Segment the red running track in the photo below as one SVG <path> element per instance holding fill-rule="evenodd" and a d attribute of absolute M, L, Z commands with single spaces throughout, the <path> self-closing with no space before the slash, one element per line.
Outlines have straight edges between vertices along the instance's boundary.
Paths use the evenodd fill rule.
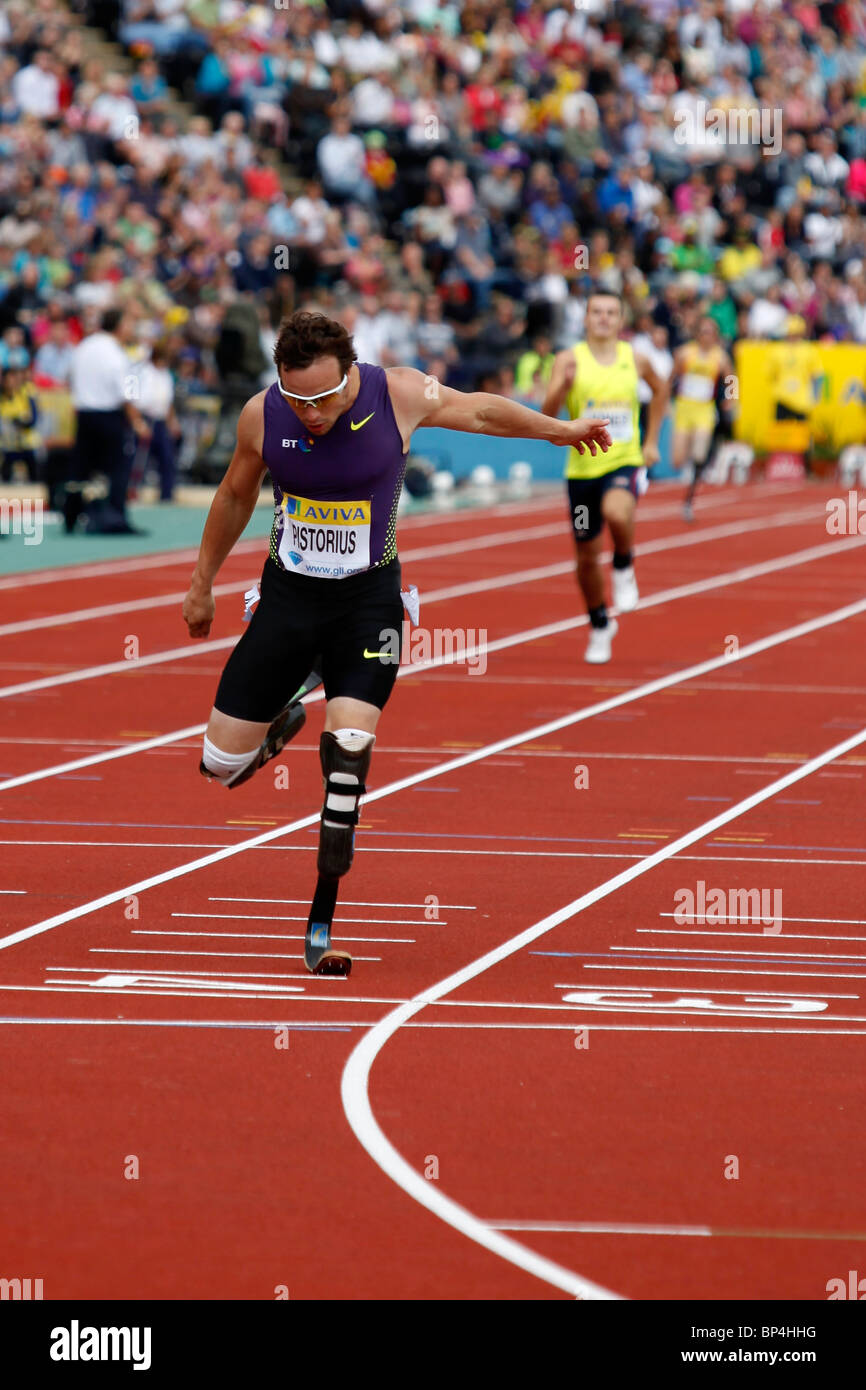
<path fill-rule="evenodd" d="M 320 701 L 311 701 L 309 727 L 287 757 L 288 791 L 267 770 L 231 796 L 197 776 L 199 732 L 264 548 L 247 545 L 226 564 L 213 639 L 189 644 L 178 614 L 190 559 L 167 556 L 138 570 L 113 563 L 29 578 L 0 627 L 0 838 L 4 841 L 0 975 L 7 1155 L 0 1207 L 6 1273 L 43 1278 L 46 1298 L 273 1298 L 280 1285 L 294 1298 L 826 1298 L 826 1281 L 857 1267 L 866 1233 L 858 1037 L 866 1034 L 863 790 L 866 757 L 864 538 L 826 535 L 826 488 L 754 486 L 706 493 L 692 531 L 680 525 L 675 492 L 659 489 L 644 501 L 638 530 L 641 608 L 623 619 L 610 667 L 587 668 L 562 499 L 403 522 L 404 577 L 420 585 L 425 626 L 475 631 L 483 648 L 469 661 L 406 667 L 381 725 L 353 871 L 344 883 L 336 930 L 357 962 L 349 980 L 308 977 L 300 945 L 315 868 Z M 699 887 L 764 892 L 781 921 L 675 920 L 675 909 Z"/>

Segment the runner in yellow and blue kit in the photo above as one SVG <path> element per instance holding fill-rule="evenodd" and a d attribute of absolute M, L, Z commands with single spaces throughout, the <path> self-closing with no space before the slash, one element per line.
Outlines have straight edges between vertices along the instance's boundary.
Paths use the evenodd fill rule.
<path fill-rule="evenodd" d="M 682 345 L 674 355 L 674 374 L 675 381 L 673 453 L 675 466 L 682 470 L 692 463 L 693 473 L 684 501 L 684 519 L 690 522 L 694 519 L 693 502 L 697 486 L 709 460 L 711 444 L 718 418 L 717 397 L 720 377 L 731 378 L 734 369 L 727 353 L 720 345 L 718 327 L 714 320 L 706 316 L 700 322 L 696 339 Z"/>
<path fill-rule="evenodd" d="M 632 611 L 639 600 L 632 555 L 636 498 L 644 488 L 646 469 L 658 460 L 658 436 L 668 399 L 668 389 L 647 360 L 618 338 L 624 318 L 620 296 L 603 289 L 591 292 L 586 305 L 586 340 L 557 355 L 542 411 L 556 418 L 564 404 L 570 417 L 608 419 L 612 445 L 606 453 L 588 456 L 569 448 L 566 466 L 570 511 L 578 555 L 577 576 L 592 626 L 584 660 L 596 665 L 609 661 L 618 623 L 607 614 L 604 577 L 599 563 L 605 522 L 613 539 L 613 599 L 618 612 Z M 639 410 L 637 379 L 643 378 L 652 390 L 646 438 L 641 449 L 638 424 Z"/>

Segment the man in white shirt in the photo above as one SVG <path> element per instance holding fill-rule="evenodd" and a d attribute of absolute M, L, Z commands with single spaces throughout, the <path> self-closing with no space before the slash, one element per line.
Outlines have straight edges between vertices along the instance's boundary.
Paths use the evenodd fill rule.
<path fill-rule="evenodd" d="M 317 161 L 327 195 L 339 198 L 355 199 L 368 206 L 376 203 L 376 190 L 366 174 L 366 154 L 364 144 L 360 137 L 352 132 L 348 117 L 341 116 L 334 119 L 330 133 L 319 141 L 316 151 Z"/>
<path fill-rule="evenodd" d="M 40 50 L 35 55 L 32 63 L 18 71 L 12 81 L 13 98 L 23 114 L 44 119 L 54 119 L 59 113 L 59 80 L 51 68 L 51 59 L 48 52 Z"/>
<path fill-rule="evenodd" d="M 290 211 L 300 225 L 303 242 L 309 246 L 316 246 L 324 240 L 327 228 L 327 215 L 331 207 L 322 196 L 322 183 L 316 179 L 310 179 L 307 185 L 306 192 L 298 197 L 292 202 Z"/>
<path fill-rule="evenodd" d="M 90 109 L 90 128 L 105 132 L 112 141 L 136 139 L 138 134 L 138 113 L 136 105 L 128 94 L 126 79 L 120 74 L 109 74 L 105 81 L 104 89 L 94 100 Z"/>
<path fill-rule="evenodd" d="M 756 297 L 749 310 L 747 324 L 747 336 L 754 339 L 777 338 L 783 336 L 783 330 L 789 314 L 788 310 L 781 301 L 781 284 L 775 283 L 767 287 L 763 296 Z"/>
<path fill-rule="evenodd" d="M 109 309 L 102 316 L 100 330 L 86 337 L 76 348 L 72 357 L 69 386 L 77 416 L 77 428 L 71 478 L 67 484 L 64 512 L 66 530 L 71 533 L 85 511 L 88 532 L 120 534 L 141 534 L 130 522 L 126 512 L 126 497 L 134 450 L 131 428 L 142 437 L 148 430 L 132 401 L 134 375 L 120 339 L 123 328 L 123 313 L 117 309 Z M 96 470 L 108 476 L 109 492 L 103 506 L 85 506 L 84 485 Z"/>

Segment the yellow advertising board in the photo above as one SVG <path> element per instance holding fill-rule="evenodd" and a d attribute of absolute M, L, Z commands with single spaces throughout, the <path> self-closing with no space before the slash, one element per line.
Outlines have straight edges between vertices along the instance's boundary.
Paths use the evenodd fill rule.
<path fill-rule="evenodd" d="M 802 453 L 811 447 L 823 452 L 835 453 L 849 443 L 866 443 L 866 346 L 793 340 L 773 342 L 744 340 L 735 345 L 735 364 L 738 386 L 738 412 L 734 428 L 735 437 L 751 445 L 758 454 L 785 451 Z"/>

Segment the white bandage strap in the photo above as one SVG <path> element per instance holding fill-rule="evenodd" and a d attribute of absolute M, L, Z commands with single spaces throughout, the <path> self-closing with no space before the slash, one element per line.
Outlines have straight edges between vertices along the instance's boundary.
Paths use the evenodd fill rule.
<path fill-rule="evenodd" d="M 329 790 L 325 802 L 326 808 L 335 811 L 354 811 L 356 802 L 358 796 L 352 794 L 340 795 Z M 351 787 L 357 787 L 359 779 L 351 774 L 335 772 L 329 775 L 329 784 L 337 783 Z"/>
<path fill-rule="evenodd" d="M 205 736 L 203 743 L 203 761 L 205 766 L 215 779 L 225 783 L 238 772 L 248 765 L 256 755 L 258 749 L 252 749 L 247 752 L 235 754 L 226 752 L 220 749 Z"/>
<path fill-rule="evenodd" d="M 352 814 L 356 810 L 358 799 L 358 792 L 352 793 L 349 789 L 359 787 L 359 778 L 351 773 L 334 771 L 328 774 L 326 788 L 325 805 L 323 809 L 323 824 L 333 828 L 345 828 L 339 823 L 329 821 L 324 817 L 327 810 Z M 334 737 L 347 752 L 358 753 L 375 742 L 375 735 L 354 728 L 344 728 L 334 732 Z M 332 790 L 335 783 L 347 788 L 347 795 L 342 795 Z"/>

